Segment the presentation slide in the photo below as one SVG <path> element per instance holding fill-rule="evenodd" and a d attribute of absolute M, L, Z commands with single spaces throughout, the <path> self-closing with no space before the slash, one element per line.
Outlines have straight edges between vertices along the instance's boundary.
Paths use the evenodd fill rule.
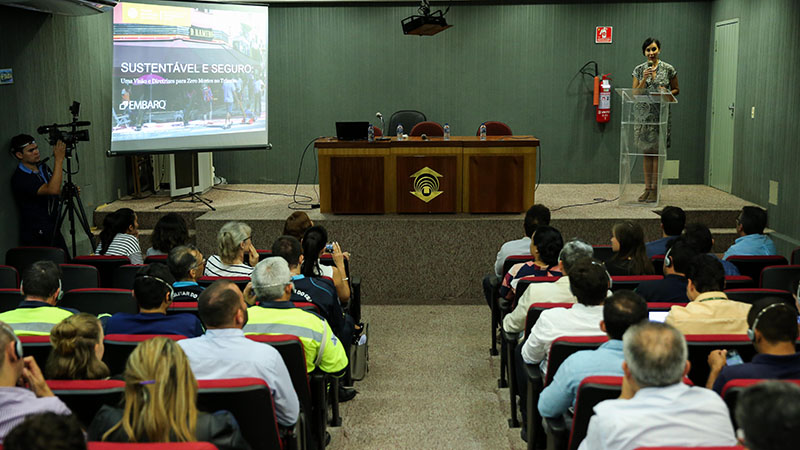
<path fill-rule="evenodd" d="M 229 150 L 248 148 L 266 148 L 268 141 L 267 116 L 267 59 L 268 15 L 266 7 L 259 7 L 196 2 L 127 1 L 117 4 L 113 12 L 113 59 L 112 132 L 110 155 L 141 153 Z"/>

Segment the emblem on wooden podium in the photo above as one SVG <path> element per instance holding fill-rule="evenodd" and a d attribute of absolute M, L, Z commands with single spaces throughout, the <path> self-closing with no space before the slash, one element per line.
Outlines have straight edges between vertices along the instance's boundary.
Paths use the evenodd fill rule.
<path fill-rule="evenodd" d="M 426 203 L 429 202 L 444 192 L 439 191 L 439 178 L 444 176 L 431 169 L 426 167 L 409 176 L 414 179 L 414 191 L 410 191 L 410 193 Z"/>

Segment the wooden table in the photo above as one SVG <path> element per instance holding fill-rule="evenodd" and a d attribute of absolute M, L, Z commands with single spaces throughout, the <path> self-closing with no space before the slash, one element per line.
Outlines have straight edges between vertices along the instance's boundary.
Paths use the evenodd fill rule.
<path fill-rule="evenodd" d="M 327 138 L 318 139 L 315 143 L 318 153 L 321 212 L 344 214 L 423 213 L 521 213 L 533 205 L 536 168 L 536 155 L 539 140 L 531 136 L 490 136 L 484 141 L 474 136 L 445 139 L 438 137 L 427 138 L 411 137 L 407 140 L 345 141 Z"/>

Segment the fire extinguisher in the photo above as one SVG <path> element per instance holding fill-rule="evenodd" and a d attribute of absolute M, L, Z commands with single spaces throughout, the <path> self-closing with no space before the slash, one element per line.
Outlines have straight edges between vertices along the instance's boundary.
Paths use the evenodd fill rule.
<path fill-rule="evenodd" d="M 610 121 L 611 98 L 611 93 L 610 74 L 602 75 L 602 81 L 599 86 L 599 98 L 596 104 L 596 121 L 599 123 L 606 123 Z M 595 82 L 596 92 L 598 88 Z"/>

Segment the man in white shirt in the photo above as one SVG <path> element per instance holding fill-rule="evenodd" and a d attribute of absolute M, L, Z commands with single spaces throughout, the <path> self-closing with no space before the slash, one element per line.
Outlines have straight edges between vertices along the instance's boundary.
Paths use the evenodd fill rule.
<path fill-rule="evenodd" d="M 493 273 L 487 274 L 483 280 L 483 287 L 486 300 L 490 307 L 493 299 L 493 294 L 503 277 L 503 267 L 505 260 L 508 256 L 519 255 L 530 255 L 531 238 L 537 227 L 544 225 L 549 225 L 550 219 L 550 212 L 548 208 L 543 205 L 535 204 L 526 212 L 524 223 L 524 230 L 525 236 L 519 239 L 509 241 L 503 244 L 497 254 Z"/>
<path fill-rule="evenodd" d="M 605 336 L 599 325 L 603 318 L 603 304 L 611 284 L 611 280 L 603 265 L 599 262 L 591 258 L 585 258 L 578 261 L 573 267 L 569 275 L 570 289 L 579 302 L 571 308 L 554 308 L 543 311 L 533 327 L 527 339 L 522 346 L 521 352 L 523 361 L 528 364 L 539 364 L 543 373 L 547 372 L 547 357 L 549 353 L 551 343 L 560 336 Z"/>
<path fill-rule="evenodd" d="M 621 398 L 602 402 L 594 408 L 595 415 L 591 418 L 586 436 L 578 450 L 632 450 L 640 447 L 659 446 L 731 446 L 737 443 L 727 407 L 720 397 L 712 391 L 701 387 L 690 387 L 682 382 L 682 378 L 689 372 L 690 364 L 687 360 L 688 350 L 683 334 L 670 325 L 654 322 L 646 322 L 630 327 L 623 336 L 624 361 L 622 365 L 624 373 Z"/>
<path fill-rule="evenodd" d="M 585 258 L 591 258 L 593 254 L 593 248 L 588 244 L 575 238 L 565 244 L 559 256 L 559 264 L 558 268 L 564 275 L 555 282 L 531 284 L 525 291 L 514 310 L 505 316 L 503 323 L 504 330 L 509 333 L 519 333 L 523 331 L 529 307 L 534 303 L 576 303 L 577 299 L 573 294 L 570 288 L 569 272 L 578 260 Z M 611 295 L 610 290 L 607 295 Z"/>
<path fill-rule="evenodd" d="M 299 402 L 287 368 L 279 352 L 268 344 L 259 343 L 246 338 L 242 330 L 248 319 L 247 305 L 244 301 L 243 294 L 235 284 L 227 280 L 220 280 L 205 289 L 198 299 L 198 312 L 207 328 L 205 335 L 195 338 L 178 341 L 188 358 L 196 379 L 220 379 L 250 377 L 264 379 L 271 389 L 278 423 L 285 426 L 290 426 L 296 423 L 299 413 Z"/>

